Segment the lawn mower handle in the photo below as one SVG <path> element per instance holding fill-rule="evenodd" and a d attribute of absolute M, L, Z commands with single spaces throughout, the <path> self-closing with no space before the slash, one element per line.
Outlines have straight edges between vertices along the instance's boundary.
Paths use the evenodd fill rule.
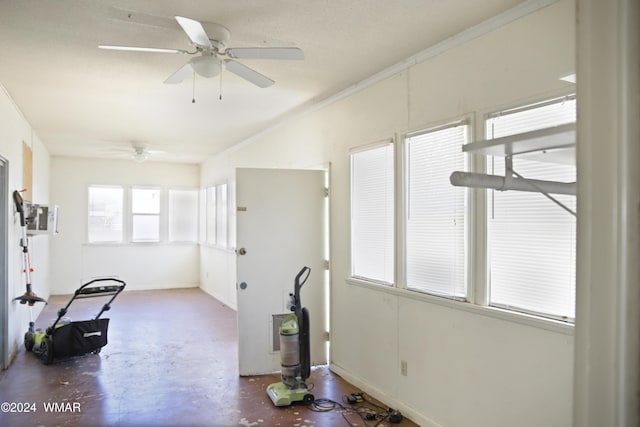
<path fill-rule="evenodd" d="M 74 292 L 74 294 L 65 307 L 61 308 L 58 312 L 58 316 L 51 326 L 47 329 L 47 333 L 51 334 L 56 325 L 67 312 L 69 307 L 73 301 L 77 299 L 98 297 L 107 296 L 111 297 L 94 318 L 93 320 L 97 320 L 101 316 L 104 311 L 110 310 L 110 305 L 119 293 L 123 291 L 126 285 L 125 281 L 112 277 L 103 277 L 94 279 L 84 284 Z M 120 285 L 103 286 L 92 288 L 88 288 L 91 284 L 102 281 L 114 281 L 119 283 Z"/>
<path fill-rule="evenodd" d="M 92 284 L 97 282 L 104 281 L 114 281 L 120 283 L 122 288 L 126 287 L 126 283 L 122 280 L 116 278 L 110 277 L 105 277 L 101 278 L 97 278 L 90 281 L 86 283 L 79 288 L 75 291 L 75 294 L 84 294 L 83 290 Z"/>

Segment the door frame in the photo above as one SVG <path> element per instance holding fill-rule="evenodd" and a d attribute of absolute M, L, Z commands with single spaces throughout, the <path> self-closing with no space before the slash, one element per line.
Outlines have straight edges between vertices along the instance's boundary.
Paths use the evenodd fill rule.
<path fill-rule="evenodd" d="M 8 357 L 8 322 L 9 293 L 8 266 L 9 262 L 8 258 L 9 254 L 8 250 L 9 206 L 9 188 L 8 175 L 9 162 L 0 155 L 0 308 L 0 370 L 5 370 L 8 366 L 9 362 Z"/>

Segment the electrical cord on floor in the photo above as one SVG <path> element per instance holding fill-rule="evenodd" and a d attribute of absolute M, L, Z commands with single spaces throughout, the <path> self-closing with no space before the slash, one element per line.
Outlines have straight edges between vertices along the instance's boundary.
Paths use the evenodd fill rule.
<path fill-rule="evenodd" d="M 319 412 L 329 412 L 338 409 L 347 410 L 344 406 L 338 402 L 329 399 L 319 398 L 321 399 L 316 399 L 312 402 L 310 406 L 312 411 Z"/>
<path fill-rule="evenodd" d="M 316 412 L 324 412 L 339 411 L 344 419 L 350 427 L 356 427 L 348 418 L 349 415 L 356 415 L 360 417 L 365 426 L 372 427 L 379 427 L 386 419 L 393 423 L 399 423 L 402 419 L 402 415 L 397 411 L 378 405 L 365 397 L 364 393 L 359 392 L 343 396 L 343 403 L 337 402 L 330 399 L 320 398 L 313 401 L 310 405 L 310 409 Z M 375 425 L 369 423 L 375 421 Z"/>
<path fill-rule="evenodd" d="M 329 412 L 339 410 L 342 416 L 350 427 L 356 427 L 346 418 L 345 413 L 351 411 L 340 403 L 329 399 L 322 398 L 320 399 L 316 399 L 312 402 L 310 407 L 312 411 L 319 412 Z"/>
<path fill-rule="evenodd" d="M 375 407 L 381 411 L 380 413 L 381 419 L 373 426 L 375 427 L 379 426 L 382 422 L 388 419 L 392 423 L 397 423 L 401 422 L 402 418 L 399 411 L 393 410 L 389 408 L 385 408 L 378 405 L 370 400 L 366 399 L 365 395 L 363 393 L 363 400 L 369 404 Z"/>

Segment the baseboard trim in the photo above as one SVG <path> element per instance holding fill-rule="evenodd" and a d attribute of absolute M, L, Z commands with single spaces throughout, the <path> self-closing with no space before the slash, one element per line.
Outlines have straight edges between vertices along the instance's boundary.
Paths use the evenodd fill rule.
<path fill-rule="evenodd" d="M 423 427 L 442 427 L 441 425 L 428 418 L 414 409 L 408 406 L 403 402 L 394 397 L 389 395 L 361 378 L 352 374 L 335 363 L 329 365 L 330 370 L 352 384 L 379 401 L 392 408 L 399 410 L 407 418 Z"/>

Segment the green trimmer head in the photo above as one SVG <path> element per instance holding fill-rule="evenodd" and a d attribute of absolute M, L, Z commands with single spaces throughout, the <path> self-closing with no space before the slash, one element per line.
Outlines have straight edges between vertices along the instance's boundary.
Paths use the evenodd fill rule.
<path fill-rule="evenodd" d="M 27 284 L 26 292 L 22 295 L 13 299 L 13 301 L 18 301 L 22 304 L 27 304 L 32 307 L 36 302 L 42 302 L 48 304 L 46 300 L 37 296 L 32 290 L 30 284 Z"/>

